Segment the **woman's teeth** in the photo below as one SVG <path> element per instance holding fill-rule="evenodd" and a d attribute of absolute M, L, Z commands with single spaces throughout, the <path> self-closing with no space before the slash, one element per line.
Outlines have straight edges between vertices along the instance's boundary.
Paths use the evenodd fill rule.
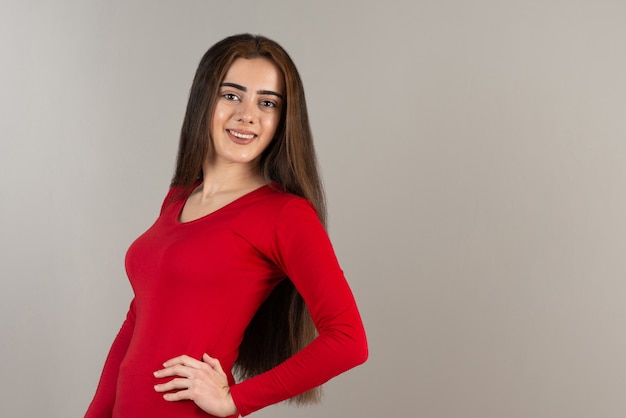
<path fill-rule="evenodd" d="M 252 139 L 254 136 L 254 134 L 244 134 L 236 132 L 231 130 L 230 133 L 234 136 L 241 139 Z"/>

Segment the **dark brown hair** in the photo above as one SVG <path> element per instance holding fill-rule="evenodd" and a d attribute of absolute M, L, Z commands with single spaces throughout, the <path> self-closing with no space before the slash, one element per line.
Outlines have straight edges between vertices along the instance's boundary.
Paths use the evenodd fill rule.
<path fill-rule="evenodd" d="M 177 163 L 172 185 L 180 187 L 187 193 L 202 177 L 202 167 L 205 160 L 213 151 L 210 128 L 220 85 L 232 63 L 239 58 L 266 58 L 276 65 L 283 75 L 285 84 L 285 98 L 282 116 L 274 138 L 260 158 L 260 167 L 267 182 L 275 182 L 288 192 L 305 198 L 311 202 L 322 223 L 326 225 L 326 211 L 324 194 L 318 170 L 306 105 L 303 85 L 295 65 L 285 50 L 275 42 L 265 37 L 246 34 L 240 34 L 223 39 L 210 48 L 201 60 L 194 78 L 181 132 Z M 305 303 L 289 279 L 283 280 L 262 305 L 246 330 L 235 367 L 238 377 L 244 379 L 266 371 L 287 359 L 312 341 L 316 332 Z M 321 389 L 317 388 L 290 399 L 298 403 L 309 403 L 319 401 Z"/>

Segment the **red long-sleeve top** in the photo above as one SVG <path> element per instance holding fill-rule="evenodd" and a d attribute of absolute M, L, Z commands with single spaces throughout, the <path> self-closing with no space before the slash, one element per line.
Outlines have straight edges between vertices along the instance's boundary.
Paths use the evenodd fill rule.
<path fill-rule="evenodd" d="M 135 295 L 123 325 L 109 352 L 96 393 L 85 418 L 184 417 L 209 416 L 190 401 L 167 402 L 154 389 L 154 385 L 171 379 L 158 379 L 153 376 L 165 360 L 184 354 L 200 359 L 203 353 L 219 359 L 228 376 L 232 397 L 241 415 L 246 415 L 265 406 L 287 399 L 322 384 L 331 378 L 365 361 L 367 354 L 366 337 L 357 307 L 326 233 L 310 203 L 304 199 L 278 190 L 271 186 L 263 186 L 210 214 L 184 224 L 178 220 L 187 196 L 171 201 L 177 190 L 171 190 L 155 223 L 129 247 L 126 258 L 126 270 Z M 292 281 L 306 302 L 319 335 L 309 346 L 273 369 L 238 383 L 233 378 L 231 370 L 246 328 L 258 308 L 279 281 L 286 277 Z"/>

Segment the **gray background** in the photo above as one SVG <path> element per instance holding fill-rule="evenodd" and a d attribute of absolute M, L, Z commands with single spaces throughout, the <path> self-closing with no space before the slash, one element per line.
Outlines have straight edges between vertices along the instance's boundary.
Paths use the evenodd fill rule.
<path fill-rule="evenodd" d="M 370 339 L 370 362 L 328 383 L 324 405 L 314 408 L 270 407 L 255 417 L 623 417 L 626 410 L 626 302 L 626 215 L 626 57 L 626 4 L 622 1 L 462 1 L 206 1 L 3 0 L 0 4 L 0 109 L 1 115 L 0 284 L 0 415 L 8 417 L 79 417 L 84 412 L 95 388 L 105 356 L 125 314 L 131 294 L 122 265 L 127 246 L 154 221 L 173 169 L 179 130 L 194 69 L 205 49 L 224 36 L 241 32 L 262 33 L 281 42 L 301 69 L 329 200 L 331 237 L 358 300 Z"/>

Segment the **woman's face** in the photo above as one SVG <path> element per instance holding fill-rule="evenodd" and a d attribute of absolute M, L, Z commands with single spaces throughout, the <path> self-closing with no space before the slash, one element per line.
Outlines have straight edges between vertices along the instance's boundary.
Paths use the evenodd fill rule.
<path fill-rule="evenodd" d="M 271 142 L 279 124 L 284 104 L 284 80 L 280 71 L 270 60 L 263 58 L 244 59 L 240 58 L 233 62 L 220 86 L 215 109 L 211 123 L 211 134 L 215 151 L 209 163 L 217 165 L 222 164 L 256 164 L 258 158 Z"/>

